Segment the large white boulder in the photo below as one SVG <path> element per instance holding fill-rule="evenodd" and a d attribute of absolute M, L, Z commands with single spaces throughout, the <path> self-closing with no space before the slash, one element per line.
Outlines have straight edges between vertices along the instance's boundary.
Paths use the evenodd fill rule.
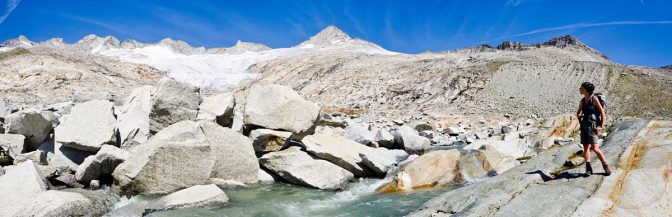
<path fill-rule="evenodd" d="M 419 134 L 416 130 L 406 125 L 403 125 L 392 132 L 394 138 L 394 142 L 396 147 L 402 148 L 408 152 L 408 153 L 413 154 L 423 153 L 427 150 L 431 148 L 431 143 L 429 139 L 421 136 Z"/>
<path fill-rule="evenodd" d="M 439 186 L 444 186 L 453 183 L 458 176 L 458 161 L 461 155 L 460 151 L 454 149 L 452 150 L 441 150 L 429 152 L 422 155 L 400 168 L 399 170 L 394 176 L 393 180 L 386 184 L 380 187 L 377 191 L 384 192 L 407 191 L 416 188 Z"/>
<path fill-rule="evenodd" d="M 135 88 L 127 98 L 124 104 L 116 110 L 117 116 L 117 124 L 120 138 L 119 139 L 121 148 L 127 150 L 134 146 L 144 143 L 150 137 L 149 128 L 149 115 L 152 107 L 151 98 L 155 91 L 155 87 L 147 86 Z"/>
<path fill-rule="evenodd" d="M 199 106 L 198 119 L 210 120 L 214 121 L 220 125 L 226 127 L 232 127 L 234 112 L 235 102 L 233 94 L 234 93 L 227 92 L 209 96 L 204 98 L 202 103 Z"/>
<path fill-rule="evenodd" d="M 5 175 L 0 176 L 0 204 L 2 208 L 0 208 L 0 216 L 14 216 L 26 205 L 31 204 L 34 199 L 42 192 L 47 190 L 47 182 L 31 160 L 19 164 L 10 170 L 6 171 Z"/>
<path fill-rule="evenodd" d="M 37 195 L 31 203 L 25 205 L 15 216 L 48 217 L 75 216 L 101 216 L 109 212 L 113 207 L 114 203 L 118 202 L 118 198 L 103 191 L 90 191 L 82 189 L 70 189 L 62 191 L 52 190 L 43 192 Z"/>
<path fill-rule="evenodd" d="M 27 109 L 9 115 L 5 118 L 4 125 L 6 129 L 4 133 L 13 134 L 17 134 L 24 135 L 27 139 L 27 144 L 30 149 L 35 149 L 47 139 L 53 128 L 52 124 L 48 118 L 43 116 L 41 111 L 34 109 Z"/>
<path fill-rule="evenodd" d="M 205 184 L 209 178 L 215 178 L 235 180 L 247 183 L 257 182 L 259 166 L 250 140 L 242 135 L 211 122 L 180 121 L 164 129 L 152 137 L 145 143 L 136 147 L 131 150 L 129 159 L 117 167 L 113 174 L 117 181 L 113 187 L 117 191 L 123 194 L 165 194 L 194 185 Z"/>
<path fill-rule="evenodd" d="M 152 98 L 152 107 L 149 115 L 150 119 L 150 133 L 154 134 L 168 126 L 183 120 L 196 120 L 198 112 L 198 107 L 202 101 L 199 88 L 190 84 L 179 82 L 169 78 L 163 78 L 159 83 L 156 92 Z"/>
<path fill-rule="evenodd" d="M 104 145 L 96 154 L 91 156 L 87 157 L 84 161 L 78 168 L 75 174 L 76 180 L 82 183 L 88 183 L 92 180 L 98 179 L 100 175 L 107 174 L 111 174 L 117 166 L 127 160 L 129 156 L 128 152 L 122 149 L 109 145 Z"/>
<path fill-rule="evenodd" d="M 336 136 L 318 133 L 304 137 L 301 141 L 306 151 L 320 158 L 327 160 L 351 172 L 358 177 L 362 177 L 373 174 L 364 166 L 359 153 L 374 152 L 374 148 L 366 146 L 341 136 Z"/>
<path fill-rule="evenodd" d="M 368 128 L 368 127 L 363 124 L 355 122 L 356 121 L 347 121 L 348 125 L 345 129 L 345 137 L 349 139 L 368 146 L 374 146 L 374 140 L 375 135 Z"/>
<path fill-rule="evenodd" d="M 312 187 L 320 189 L 335 190 L 344 189 L 347 183 L 355 177 L 352 173 L 327 161 L 313 158 L 305 152 L 301 151 L 299 147 L 293 146 L 278 152 L 273 152 L 263 155 L 259 160 L 260 164 L 271 172 L 288 181 L 295 184 Z"/>
<path fill-rule="evenodd" d="M 113 103 L 105 100 L 93 100 L 75 105 L 72 109 L 70 114 L 64 117 L 60 125 L 55 128 L 55 136 L 56 142 L 65 146 L 85 151 L 96 152 L 105 144 L 116 144 L 116 121 L 113 110 Z"/>
<path fill-rule="evenodd" d="M 306 100 L 301 96 L 289 87 L 273 84 L 266 84 L 262 85 L 253 85 L 250 90 L 247 97 L 245 110 L 244 123 L 247 125 L 257 126 L 269 129 L 282 130 L 293 132 L 297 135 L 304 135 L 314 130 L 315 124 L 319 116 L 320 108 L 317 104 Z"/>
<path fill-rule="evenodd" d="M 19 155 L 27 150 L 27 148 L 24 143 L 25 141 L 25 136 L 18 134 L 0 134 L 0 148 L 1 148 L 6 151 L 8 155 L 14 159 Z"/>

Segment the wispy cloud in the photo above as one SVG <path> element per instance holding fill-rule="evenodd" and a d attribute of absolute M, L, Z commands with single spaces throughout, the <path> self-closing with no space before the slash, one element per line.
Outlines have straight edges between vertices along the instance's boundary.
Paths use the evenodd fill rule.
<path fill-rule="evenodd" d="M 611 22 L 589 23 L 578 23 L 560 26 L 554 27 L 550 27 L 537 29 L 526 32 L 515 34 L 503 36 L 492 40 L 485 41 L 482 43 L 488 42 L 511 38 L 526 36 L 531 35 L 548 32 L 565 30 L 595 27 L 606 26 L 629 25 L 657 25 L 672 24 L 672 20 L 660 20 L 658 21 L 615 21 Z"/>
<path fill-rule="evenodd" d="M 521 2 L 522 3 L 523 0 L 510 0 L 506 2 L 508 3 L 506 4 L 510 4 L 514 6 L 518 6 Z"/>
<path fill-rule="evenodd" d="M 20 0 L 9 0 L 6 5 L 5 8 L 5 9 L 0 17 L 0 23 L 1 25 L 4 21 L 19 4 L 22 1 Z"/>
<path fill-rule="evenodd" d="M 129 31 L 123 27 L 115 25 L 100 21 L 88 18 L 75 16 L 67 15 L 60 15 L 63 17 L 82 22 L 105 28 L 122 34 L 127 34 Z"/>

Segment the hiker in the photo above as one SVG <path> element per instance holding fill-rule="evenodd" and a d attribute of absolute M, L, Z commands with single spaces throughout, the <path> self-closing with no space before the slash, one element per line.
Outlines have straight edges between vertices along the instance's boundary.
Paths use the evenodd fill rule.
<path fill-rule="evenodd" d="M 597 135 L 604 127 L 606 116 L 602 105 L 598 97 L 592 94 L 596 87 L 591 83 L 585 82 L 580 85 L 579 91 L 582 96 L 576 115 L 580 123 L 580 141 L 583 146 L 583 151 L 586 167 L 585 175 L 588 176 L 593 174 L 590 157 L 590 150 L 593 150 L 602 164 L 606 176 L 610 176 L 611 172 L 605 160 L 604 156 L 597 143 Z"/>

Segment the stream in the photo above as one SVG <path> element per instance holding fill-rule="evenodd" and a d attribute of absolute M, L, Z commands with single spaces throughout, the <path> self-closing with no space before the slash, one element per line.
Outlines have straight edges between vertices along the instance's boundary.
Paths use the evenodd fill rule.
<path fill-rule="evenodd" d="M 412 192 L 382 193 L 375 192 L 376 188 L 383 184 L 384 180 L 378 179 L 360 179 L 349 184 L 346 190 L 336 192 L 309 188 L 278 182 L 270 184 L 259 184 L 251 185 L 246 188 L 223 189 L 230 199 L 229 203 L 226 207 L 217 209 L 182 209 L 153 213 L 149 216 L 163 217 L 184 216 L 288 216 L 294 217 L 299 216 L 403 216 L 413 211 L 432 198 L 442 193 L 461 186 L 441 187 L 417 190 Z"/>

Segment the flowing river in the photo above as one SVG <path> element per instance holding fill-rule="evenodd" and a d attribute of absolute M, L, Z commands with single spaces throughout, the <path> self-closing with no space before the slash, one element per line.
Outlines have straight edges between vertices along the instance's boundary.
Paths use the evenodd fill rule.
<path fill-rule="evenodd" d="M 409 192 L 388 193 L 382 194 L 374 190 L 384 182 L 379 179 L 361 179 L 349 184 L 346 190 L 337 192 L 314 189 L 278 182 L 271 184 L 260 184 L 252 185 L 246 188 L 223 189 L 230 199 L 228 206 L 218 209 L 184 209 L 152 213 L 151 216 L 163 217 L 182 216 L 229 216 L 233 217 L 246 216 L 376 216 L 402 216 L 413 211 L 432 198 L 442 193 L 460 186 L 440 187 Z"/>

